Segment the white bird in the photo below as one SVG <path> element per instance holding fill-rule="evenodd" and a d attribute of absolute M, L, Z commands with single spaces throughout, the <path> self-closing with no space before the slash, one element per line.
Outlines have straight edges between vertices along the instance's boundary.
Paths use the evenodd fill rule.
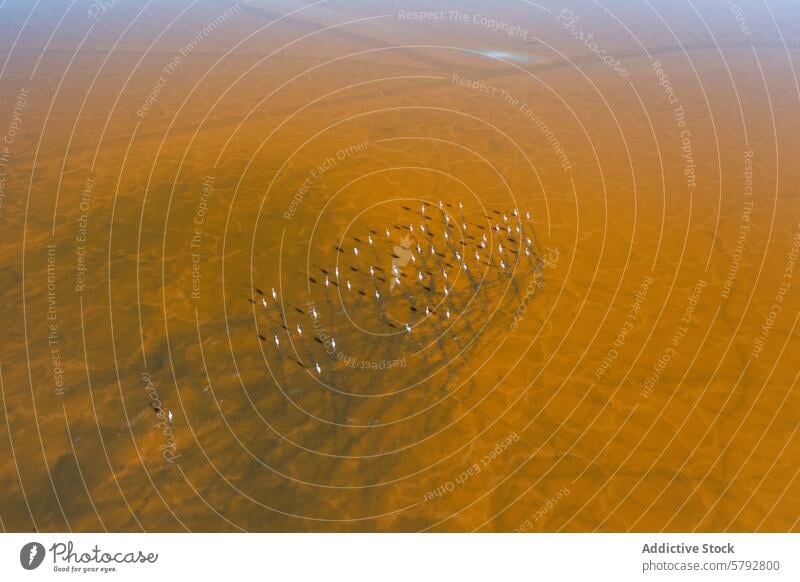
<path fill-rule="evenodd" d="M 526 237 L 526 242 L 529 247 L 532 243 L 531 239 Z"/>
<path fill-rule="evenodd" d="M 445 231 L 444 235 L 446 240 L 449 240 L 449 235 L 447 231 Z"/>
<path fill-rule="evenodd" d="M 412 233 L 414 230 L 414 228 L 413 223 L 409 225 L 409 228 Z"/>
<path fill-rule="evenodd" d="M 399 286 L 400 285 L 400 281 L 398 277 L 396 277 L 394 278 L 395 286 Z"/>
<path fill-rule="evenodd" d="M 485 249 L 486 247 L 485 241 L 481 241 L 481 243 L 479 245 L 481 249 Z"/>
<path fill-rule="evenodd" d="M 449 319 L 450 319 L 450 312 L 449 307 L 446 311 L 446 318 Z"/>
<path fill-rule="evenodd" d="M 274 300 L 277 300 L 277 296 L 276 292 L 274 288 L 272 288 L 271 292 Z"/>
<path fill-rule="evenodd" d="M 499 232 L 500 228 L 499 229 L 499 224 L 496 223 L 495 228 L 495 230 Z"/>
<path fill-rule="evenodd" d="M 357 257 L 359 253 L 358 248 L 356 247 L 354 247 L 354 255 Z"/>
<path fill-rule="evenodd" d="M 430 250 L 430 252 L 432 255 L 435 254 L 435 249 L 433 245 L 431 245 Z"/>
<path fill-rule="evenodd" d="M 325 286 L 328 287 L 329 287 L 329 283 L 330 284 L 328 276 L 326 274 L 325 281 Z"/>
<path fill-rule="evenodd" d="M 446 270 L 443 270 L 443 276 L 446 281 L 448 278 L 448 274 L 447 276 Z"/>
<path fill-rule="evenodd" d="M 368 235 L 368 241 L 370 245 L 373 245 L 373 239 L 371 235 Z"/>
<path fill-rule="evenodd" d="M 315 368 L 318 375 L 321 374 L 321 368 L 319 364 L 317 363 L 315 363 Z"/>
<path fill-rule="evenodd" d="M 425 313 L 426 317 L 429 316 L 430 312 L 430 310 L 428 306 L 426 305 L 425 309 Z"/>
<path fill-rule="evenodd" d="M 416 259 L 415 255 L 412 254 L 411 257 L 411 261 L 414 263 L 416 263 Z"/>
<path fill-rule="evenodd" d="M 439 208 L 441 209 L 443 208 L 443 204 L 441 200 L 439 202 Z"/>
<path fill-rule="evenodd" d="M 526 211 L 526 219 L 528 220 L 530 219 L 530 215 L 529 211 Z"/>
<path fill-rule="evenodd" d="M 392 271 L 394 275 L 397 275 L 398 273 L 398 269 L 396 265 L 393 265 L 392 267 Z"/>
<path fill-rule="evenodd" d="M 474 255 L 476 260 L 476 261 L 480 261 L 480 256 L 478 252 L 476 250 Z"/>
<path fill-rule="evenodd" d="M 501 253 L 503 252 L 503 248 L 501 243 L 498 243 L 498 252 Z"/>
<path fill-rule="evenodd" d="M 418 281 L 422 281 L 423 277 L 422 272 L 418 272 Z"/>
<path fill-rule="evenodd" d="M 297 324 L 296 329 L 298 335 L 302 335 L 302 330 L 299 324 Z"/>
<path fill-rule="evenodd" d="M 274 341 L 277 348 L 280 348 L 280 341 L 277 335 L 274 335 Z"/>
<path fill-rule="evenodd" d="M 467 225 L 466 223 L 462 223 L 462 229 L 465 233 L 467 229 Z"/>
<path fill-rule="evenodd" d="M 266 298 L 263 298 L 262 296 L 262 304 L 265 309 L 267 309 L 267 303 Z"/>
<path fill-rule="evenodd" d="M 317 319 L 318 317 L 318 313 L 316 309 L 317 308 L 312 307 L 311 312 L 312 317 L 313 319 Z"/>
<path fill-rule="evenodd" d="M 417 244 L 417 250 L 419 254 L 422 254 L 421 244 Z"/>
<path fill-rule="evenodd" d="M 501 260 L 500 263 L 501 268 L 504 270 L 506 269 L 506 266 L 503 260 Z"/>
<path fill-rule="evenodd" d="M 485 242 L 487 241 L 487 235 L 484 233 L 482 237 L 482 241 Z"/>
<path fill-rule="evenodd" d="M 463 264 L 462 262 L 462 267 L 465 272 L 468 271 L 468 267 L 465 261 Z"/>
<path fill-rule="evenodd" d="M 518 216 L 518 212 L 516 208 L 514 209 L 513 210 L 513 216 Z"/>
<path fill-rule="evenodd" d="M 385 233 L 388 239 L 389 238 L 391 237 L 390 232 L 388 228 L 385 231 Z"/>
<path fill-rule="evenodd" d="M 380 300 L 380 294 L 378 290 L 376 290 L 375 293 L 376 300 Z"/>
<path fill-rule="evenodd" d="M 331 343 L 332 349 L 334 349 L 335 351 L 336 345 L 335 339 L 331 338 Z"/>
<path fill-rule="evenodd" d="M 424 215 L 425 213 L 425 206 L 426 205 L 422 204 L 421 209 L 422 214 Z"/>
<path fill-rule="evenodd" d="M 370 273 L 373 278 L 374 276 L 374 268 L 371 264 L 370 269 Z"/>
<path fill-rule="evenodd" d="M 445 285 L 444 290 L 444 295 L 447 296 L 449 295 L 449 291 Z"/>
<path fill-rule="evenodd" d="M 512 232 L 510 224 L 507 228 L 507 233 L 510 238 L 512 236 Z"/>
<path fill-rule="evenodd" d="M 530 256 L 530 252 L 529 248 L 526 247 L 525 250 L 526 256 Z"/>
<path fill-rule="evenodd" d="M 461 201 L 459 201 L 459 209 L 463 209 L 463 205 Z"/>
<path fill-rule="evenodd" d="M 508 218 L 506 214 L 503 214 L 503 218 L 506 223 L 508 222 Z"/>
<path fill-rule="evenodd" d="M 339 270 L 337 266 L 335 269 L 335 276 L 337 279 L 338 281 L 339 275 Z"/>
<path fill-rule="evenodd" d="M 170 423 L 174 422 L 173 421 L 174 416 L 172 411 L 170 409 L 167 414 L 168 422 Z"/>
<path fill-rule="evenodd" d="M 420 225 L 420 229 L 424 234 L 425 230 L 425 225 L 423 224 Z"/>
<path fill-rule="evenodd" d="M 459 252 L 457 251 L 456 250 L 455 255 L 456 259 L 460 262 L 461 260 L 461 256 Z"/>
<path fill-rule="evenodd" d="M 404 327 L 408 334 L 410 334 L 412 333 L 412 329 L 408 323 L 406 323 Z"/>
<path fill-rule="evenodd" d="M 352 291 L 352 288 L 350 280 L 346 280 L 348 281 L 346 283 L 348 291 Z"/>

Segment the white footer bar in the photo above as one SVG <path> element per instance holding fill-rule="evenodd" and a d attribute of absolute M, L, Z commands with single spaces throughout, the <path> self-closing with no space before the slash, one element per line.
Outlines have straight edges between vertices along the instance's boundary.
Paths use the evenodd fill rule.
<path fill-rule="evenodd" d="M 194 576 L 199 580 L 309 580 L 330 582 L 455 580 L 461 582 L 476 580 L 592 580 L 769 581 L 800 580 L 800 536 L 796 534 L 1 534 L 0 539 L 0 580 L 91 579 L 142 581 Z"/>

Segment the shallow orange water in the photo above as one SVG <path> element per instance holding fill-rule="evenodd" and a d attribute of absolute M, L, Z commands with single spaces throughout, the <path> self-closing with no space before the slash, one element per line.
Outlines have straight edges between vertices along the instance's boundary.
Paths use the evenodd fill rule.
<path fill-rule="evenodd" d="M 553 4 L 456 2 L 442 3 L 327 2 L 307 7 L 290 2 L 237 4 L 220 2 L 117 3 L 92 17 L 91 4 L 37 10 L 24 5 L 1 8 L 0 140 L 7 137 L 0 204 L 1 423 L 0 516 L 4 530 L 511 531 L 787 531 L 799 528 L 797 346 L 799 225 L 796 12 L 780 3 L 736 15 L 725 5 L 630 7 L 575 3 L 567 16 Z M 389 286 L 393 264 L 403 271 L 399 287 Z M 600 60 L 595 48 L 619 63 L 616 69 Z M 458 249 L 471 270 L 459 272 Z"/>

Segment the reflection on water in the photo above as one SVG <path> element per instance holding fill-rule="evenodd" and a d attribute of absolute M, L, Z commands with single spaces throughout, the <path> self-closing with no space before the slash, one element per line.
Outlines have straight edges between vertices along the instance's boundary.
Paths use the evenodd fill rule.
<path fill-rule="evenodd" d="M 496 50 L 481 50 L 476 52 L 483 56 L 494 59 L 512 61 L 522 63 L 530 63 L 535 62 L 536 58 L 532 55 Z"/>

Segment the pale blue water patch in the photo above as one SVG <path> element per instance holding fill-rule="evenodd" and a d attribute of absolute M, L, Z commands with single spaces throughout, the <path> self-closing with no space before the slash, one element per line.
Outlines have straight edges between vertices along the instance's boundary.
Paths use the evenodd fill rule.
<path fill-rule="evenodd" d="M 493 50 L 483 50 L 481 51 L 476 51 L 477 54 L 489 58 L 501 60 L 512 61 L 522 63 L 531 63 L 536 60 L 536 56 L 525 54 L 505 51 Z"/>

